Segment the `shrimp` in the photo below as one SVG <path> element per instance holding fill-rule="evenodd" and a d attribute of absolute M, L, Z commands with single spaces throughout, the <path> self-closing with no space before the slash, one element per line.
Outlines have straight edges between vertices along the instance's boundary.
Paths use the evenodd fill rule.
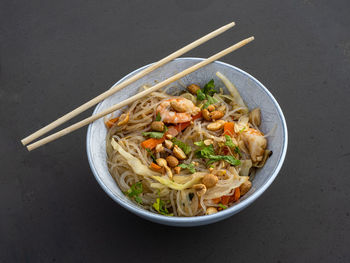
<path fill-rule="evenodd" d="M 178 98 L 174 98 L 162 101 L 159 105 L 156 110 L 156 112 L 160 114 L 162 121 L 166 123 L 172 123 L 174 124 L 188 122 L 192 120 L 192 116 L 197 114 L 200 112 L 200 108 L 196 107 L 193 103 L 193 102 L 187 99 L 180 97 L 176 97 Z"/>
<path fill-rule="evenodd" d="M 263 134 L 259 131 L 255 129 L 251 128 L 246 129 L 248 130 L 242 132 L 243 141 L 244 141 L 249 151 L 251 157 L 254 162 L 258 161 L 262 161 L 264 153 L 267 146 L 267 141 Z"/>

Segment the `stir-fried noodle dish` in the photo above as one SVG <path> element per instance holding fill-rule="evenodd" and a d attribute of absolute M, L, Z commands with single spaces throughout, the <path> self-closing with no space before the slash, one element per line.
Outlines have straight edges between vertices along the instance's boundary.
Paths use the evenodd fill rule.
<path fill-rule="evenodd" d="M 108 129 L 106 143 L 108 168 L 111 174 L 124 194 L 134 202 L 145 209 L 162 215 L 183 217 L 207 215 L 219 212 L 233 205 L 251 189 L 255 171 L 264 165 L 271 153 L 267 148 L 267 138 L 259 129 L 261 122 L 261 113 L 259 108 L 249 110 L 234 85 L 221 73 L 217 72 L 217 76 L 226 87 L 229 92 L 225 94 L 222 89 L 215 86 L 214 80 L 209 81 L 203 88 L 193 83 L 175 94 L 169 94 L 167 90 L 155 92 L 135 102 L 125 109 L 120 116 L 105 121 Z"/>

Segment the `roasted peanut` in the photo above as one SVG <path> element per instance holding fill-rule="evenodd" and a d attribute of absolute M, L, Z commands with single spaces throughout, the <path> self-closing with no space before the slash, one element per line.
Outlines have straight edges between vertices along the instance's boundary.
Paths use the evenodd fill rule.
<path fill-rule="evenodd" d="M 157 144 L 155 149 L 156 153 L 159 153 L 164 151 L 164 148 L 162 144 Z"/>
<path fill-rule="evenodd" d="M 197 195 L 200 196 L 204 195 L 206 193 L 207 189 L 205 185 L 203 184 L 195 184 L 194 186 L 193 184 L 193 189 L 195 190 Z"/>
<path fill-rule="evenodd" d="M 129 112 L 126 114 L 122 114 L 119 119 L 120 120 L 117 124 L 117 126 L 121 126 L 127 124 L 129 120 Z"/>
<path fill-rule="evenodd" d="M 256 126 L 260 126 L 261 122 L 261 113 L 260 108 L 256 108 L 252 110 L 249 114 L 249 122 Z"/>
<path fill-rule="evenodd" d="M 213 105 L 209 105 L 207 108 L 209 112 L 211 112 L 215 110 L 215 106 Z"/>
<path fill-rule="evenodd" d="M 182 113 L 187 111 L 186 105 L 184 103 L 180 103 L 176 100 L 171 100 L 170 103 L 171 107 L 177 112 Z"/>
<path fill-rule="evenodd" d="M 180 174 L 181 169 L 182 168 L 178 166 L 174 168 L 175 174 Z"/>
<path fill-rule="evenodd" d="M 224 114 L 222 111 L 219 111 L 217 110 L 212 112 L 211 111 L 210 116 L 212 120 L 216 120 L 221 118 L 225 115 Z"/>
<path fill-rule="evenodd" d="M 208 172 L 213 172 L 214 168 L 212 167 L 211 166 L 208 170 L 210 171 Z"/>
<path fill-rule="evenodd" d="M 176 144 L 173 149 L 173 152 L 176 157 L 181 160 L 183 160 L 187 158 L 186 154 L 183 152 L 181 148 L 179 148 Z"/>
<path fill-rule="evenodd" d="M 202 182 L 207 188 L 208 188 L 212 187 L 216 185 L 218 181 L 218 177 L 212 174 L 207 174 L 203 177 Z"/>
<path fill-rule="evenodd" d="M 252 183 L 248 180 L 244 182 L 240 187 L 240 195 L 242 196 L 248 192 L 251 188 L 252 187 Z"/>
<path fill-rule="evenodd" d="M 190 85 L 186 88 L 190 91 L 189 92 L 195 95 L 197 94 L 197 92 L 200 88 L 199 86 L 195 84 L 192 84 Z"/>
<path fill-rule="evenodd" d="M 174 168 L 175 167 L 179 164 L 179 162 L 177 158 L 173 156 L 169 156 L 165 158 L 167 159 L 166 160 L 169 166 L 170 167 Z"/>
<path fill-rule="evenodd" d="M 166 160 L 162 158 L 158 158 L 157 160 L 156 158 L 156 162 L 159 166 L 163 167 L 167 166 L 167 161 Z"/>
<path fill-rule="evenodd" d="M 207 129 L 211 131 L 216 131 L 222 129 L 225 123 L 225 121 L 223 120 L 220 120 L 216 121 L 207 125 Z"/>
<path fill-rule="evenodd" d="M 170 149 L 170 151 L 173 147 L 173 142 L 172 142 L 169 140 L 165 140 L 164 143 L 166 148 Z"/>
<path fill-rule="evenodd" d="M 213 207 L 208 207 L 206 211 L 206 215 L 209 215 L 214 214 L 218 212 L 217 208 Z"/>
<path fill-rule="evenodd" d="M 207 109 L 203 109 L 205 110 L 202 110 L 202 115 L 205 120 L 210 121 L 211 121 L 211 117 L 209 111 Z"/>
<path fill-rule="evenodd" d="M 152 130 L 160 132 L 164 131 L 164 123 L 161 121 L 154 121 L 153 123 L 152 121 L 151 128 Z"/>

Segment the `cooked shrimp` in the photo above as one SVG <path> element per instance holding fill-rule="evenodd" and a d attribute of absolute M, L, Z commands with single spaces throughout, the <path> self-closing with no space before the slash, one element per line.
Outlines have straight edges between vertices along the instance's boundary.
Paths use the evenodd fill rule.
<path fill-rule="evenodd" d="M 187 122 L 192 120 L 192 115 L 196 115 L 200 112 L 200 108 L 196 107 L 193 103 L 193 102 L 187 99 L 181 97 L 175 98 L 165 100 L 158 105 L 156 112 L 160 114 L 161 117 L 163 122 L 176 124 L 177 123 L 182 123 Z"/>
<path fill-rule="evenodd" d="M 267 146 L 267 141 L 263 134 L 259 131 L 255 129 L 251 128 L 246 129 L 248 130 L 242 132 L 242 136 L 245 143 L 249 151 L 251 157 L 254 162 L 259 161 L 263 159 L 264 152 Z"/>

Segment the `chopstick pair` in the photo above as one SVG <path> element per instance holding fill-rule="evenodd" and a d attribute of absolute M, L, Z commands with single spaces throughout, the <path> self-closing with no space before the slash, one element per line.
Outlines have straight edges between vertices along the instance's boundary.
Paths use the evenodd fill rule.
<path fill-rule="evenodd" d="M 91 100 L 82 105 L 51 123 L 35 132 L 21 141 L 24 146 L 36 139 L 62 124 L 103 100 L 123 88 L 132 83 L 165 64 L 187 52 L 211 39 L 233 27 L 236 23 L 232 22 L 210 33 L 182 48 L 157 62 L 121 83 L 115 86 Z M 101 112 L 87 118 L 62 130 L 35 142 L 26 147 L 30 151 L 57 139 L 82 127 L 123 107 L 155 91 L 160 89 L 177 80 L 203 67 L 236 50 L 254 40 L 254 37 L 250 37 L 243 40 L 200 62 L 189 68 L 155 85 L 150 88 L 139 93 Z"/>

